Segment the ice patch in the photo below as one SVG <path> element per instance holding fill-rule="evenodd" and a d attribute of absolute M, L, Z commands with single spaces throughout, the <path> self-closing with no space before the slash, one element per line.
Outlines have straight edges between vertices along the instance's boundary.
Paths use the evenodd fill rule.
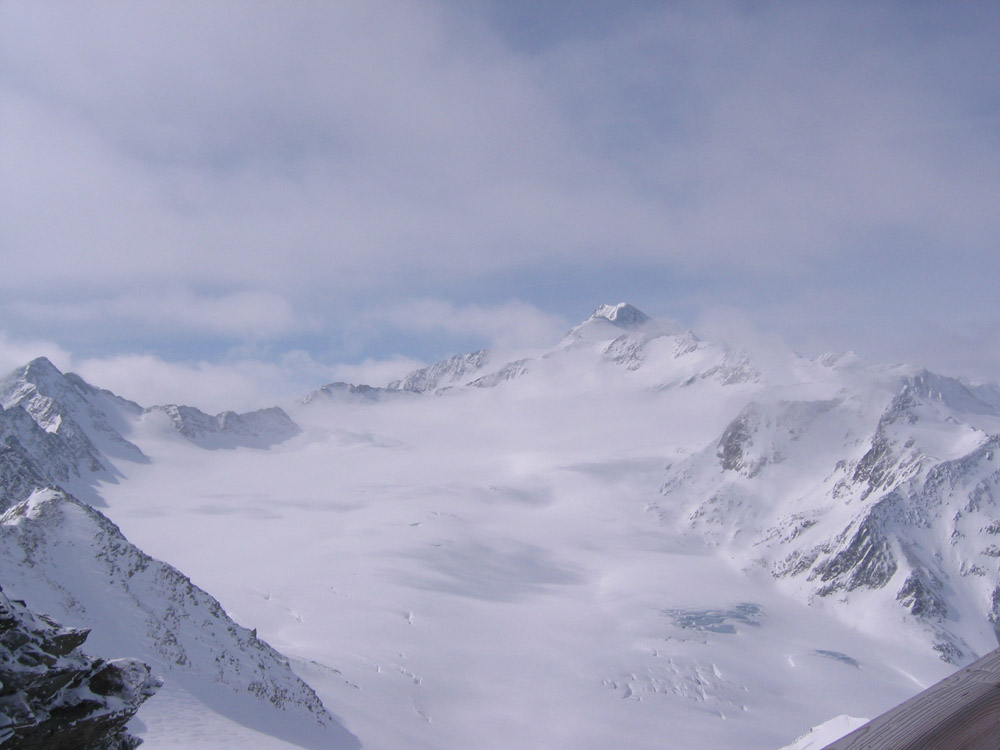
<path fill-rule="evenodd" d="M 853 658 L 840 652 L 820 649 L 816 649 L 814 653 L 820 656 L 838 661 L 847 664 L 856 668 L 860 668 L 859 662 Z"/>
<path fill-rule="evenodd" d="M 683 629 L 709 633 L 730 634 L 737 634 L 737 624 L 760 627 L 760 619 L 763 614 L 762 608 L 752 603 L 740 603 L 726 610 L 706 609 L 667 609 L 662 611 L 675 625 Z"/>

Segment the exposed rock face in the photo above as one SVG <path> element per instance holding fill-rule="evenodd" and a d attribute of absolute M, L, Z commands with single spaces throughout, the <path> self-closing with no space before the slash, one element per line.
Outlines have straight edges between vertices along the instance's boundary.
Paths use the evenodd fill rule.
<path fill-rule="evenodd" d="M 837 539 L 838 546 L 832 550 L 819 550 L 833 552 L 812 567 L 808 580 L 817 580 L 825 584 L 816 590 L 820 596 L 828 596 L 838 591 L 851 591 L 861 588 L 881 588 L 891 581 L 898 568 L 886 530 L 885 516 L 892 514 L 892 500 L 888 499 L 850 525 Z"/>
<path fill-rule="evenodd" d="M 88 630 L 62 627 L 46 616 L 33 614 L 21 601 L 10 601 L 0 589 L 0 747 L 22 750 L 130 750 L 141 742 L 126 733 L 125 726 L 145 700 L 154 694 L 160 682 L 151 676 L 149 667 L 136 659 L 117 659 L 109 661 L 87 657 L 78 649 L 88 636 Z"/>
<path fill-rule="evenodd" d="M 29 413 L 18 405 L 7 409 L 0 408 L 0 512 L 26 498 L 36 488 L 42 486 L 57 486 L 67 491 L 81 493 L 92 501 L 98 499 L 92 488 L 97 478 L 107 478 L 111 475 L 103 462 L 100 452 L 85 438 L 80 438 L 78 433 L 68 438 L 66 430 L 48 431 L 39 426 Z"/>
<path fill-rule="evenodd" d="M 59 454 L 58 438 L 40 429 L 22 409 L 4 410 L 0 407 L 0 512 L 30 495 L 35 488 L 46 484 L 43 474 L 53 475 L 53 483 L 60 479 L 68 480 L 71 468 Z M 47 463 L 39 459 L 46 456 L 52 458 Z"/>
<path fill-rule="evenodd" d="M 768 461 L 768 456 L 752 456 L 752 444 L 762 417 L 756 404 L 749 404 L 741 413 L 726 429 L 717 445 L 716 454 L 724 470 L 739 472 L 750 478 L 756 475 Z"/>

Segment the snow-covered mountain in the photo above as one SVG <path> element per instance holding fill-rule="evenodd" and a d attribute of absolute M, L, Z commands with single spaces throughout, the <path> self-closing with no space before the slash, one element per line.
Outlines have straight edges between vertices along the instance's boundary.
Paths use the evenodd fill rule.
<path fill-rule="evenodd" d="M 691 384 L 697 380 L 711 379 L 725 385 L 758 381 L 762 375 L 751 366 L 747 354 L 701 341 L 692 333 L 652 319 L 628 303 L 599 306 L 589 318 L 571 329 L 555 347 L 536 356 L 506 360 L 501 353 L 482 350 L 456 356 L 414 371 L 385 387 L 340 383 L 326 385 L 304 397 L 301 404 L 329 400 L 376 402 L 396 393 L 422 394 L 466 387 L 491 388 L 534 372 L 562 373 L 556 377 L 589 377 L 589 369 L 602 362 L 612 363 L 635 372 L 648 362 L 644 375 L 633 379 L 645 387 L 668 388 Z"/>
<path fill-rule="evenodd" d="M 282 409 L 273 407 L 242 414 L 229 411 L 211 416 L 192 406 L 165 405 L 147 408 L 90 385 L 74 373 L 61 373 L 49 360 L 39 357 L 0 381 L 0 448 L 7 458 L 0 464 L 0 489 L 4 490 L 1 509 L 22 498 L 36 486 L 52 484 L 95 505 L 103 504 L 95 487 L 101 483 L 116 483 L 122 478 L 124 465 L 149 463 L 149 457 L 128 438 L 142 425 L 159 425 L 204 448 L 268 447 L 292 438 L 300 429 Z"/>
<path fill-rule="evenodd" d="M 867 395 L 844 387 L 824 398 L 795 398 L 796 386 L 769 390 L 766 399 L 750 401 L 713 444 L 670 468 L 663 490 L 667 503 L 684 505 L 683 524 L 722 547 L 746 569 L 763 568 L 802 598 L 825 606 L 852 623 L 859 608 L 915 630 L 948 662 L 961 665 L 996 646 L 995 628 L 1000 612 L 996 535 L 1000 533 L 1000 470 L 994 459 L 1000 440 L 1000 400 L 995 386 L 972 386 L 924 371 L 894 370 L 867 373 Z M 834 367 L 831 385 L 839 384 Z"/>
<path fill-rule="evenodd" d="M 551 748 L 660 747 L 666 735 L 676 747 L 776 748 L 834 716 L 874 716 L 995 646 L 1000 610 L 1000 472 L 1000 388 L 939 376 L 911 366 L 873 366 L 850 354 L 810 359 L 771 351 L 764 360 L 654 319 L 625 303 L 601 306 L 547 350 L 512 353 L 477 351 L 422 368 L 385 387 L 329 383 L 282 410 L 211 416 L 190 407 L 139 407 L 36 362 L 8 378 L 2 389 L 0 480 L 11 489 L 0 533 L 1 585 L 35 597 L 69 625 L 74 601 L 82 603 L 97 646 L 102 628 L 168 678 L 163 691 L 140 710 L 151 748 L 171 746 L 161 718 L 172 715 L 171 678 L 204 698 L 192 726 L 221 719 L 255 730 L 249 746 L 317 742 L 263 729 L 279 713 L 262 713 L 255 724 L 219 695 L 299 695 L 285 715 L 319 716 L 347 748 L 354 741 L 335 718 L 324 715 L 276 655 L 228 618 L 227 611 L 279 648 L 363 746 L 425 748 L 538 746 Z M 69 491 L 78 477 L 108 516 L 58 491 L 34 489 L 40 482 Z M 203 589 L 163 563 L 150 562 L 132 543 L 186 571 Z M 25 540 L 43 549 L 31 566 Z M 202 732 L 191 746 L 219 747 Z"/>
<path fill-rule="evenodd" d="M 140 406 L 90 386 L 75 375 L 64 375 L 45 358 L 39 358 L 12 373 L 0 383 L 0 435 L 7 458 L 0 469 L 5 507 L 20 499 L 36 485 L 38 476 L 93 503 L 101 503 L 93 487 L 98 482 L 115 482 L 123 475 L 113 462 L 120 460 L 137 463 L 148 462 L 148 457 L 122 434 L 128 422 L 142 414 Z"/>
<path fill-rule="evenodd" d="M 997 575 L 1000 473 L 993 461 L 1000 441 L 1000 388 L 990 385 L 975 386 L 910 367 L 883 368 L 866 366 L 853 356 L 825 356 L 813 362 L 792 356 L 787 366 L 795 376 L 770 383 L 745 354 L 701 342 L 692 333 L 661 325 L 626 303 L 601 306 L 544 358 L 583 348 L 600 353 L 603 362 L 657 373 L 654 389 L 685 387 L 708 379 L 722 386 L 744 384 L 751 397 L 715 441 L 688 458 L 670 465 L 662 490 L 667 505 L 686 507 L 682 525 L 722 548 L 746 570 L 762 568 L 807 601 L 819 599 L 850 621 L 853 601 L 863 599 L 869 609 L 876 600 L 889 618 L 905 611 L 907 625 L 923 633 L 945 661 L 963 664 L 992 647 L 1000 613 L 1000 587 Z M 467 384 L 491 387 L 531 372 L 530 360 L 518 360 Z"/>
<path fill-rule="evenodd" d="M 65 451 L 75 455 L 82 468 L 91 471 L 109 470 L 102 465 L 99 454 L 139 462 L 148 460 L 141 450 L 122 435 L 128 420 L 139 415 L 143 410 L 137 404 L 118 397 L 108 391 L 92 387 L 76 375 L 62 373 L 45 357 L 36 359 L 8 376 L 0 385 L 0 403 L 6 409 L 22 407 L 41 428 L 50 433 L 57 434 L 65 441 Z"/>

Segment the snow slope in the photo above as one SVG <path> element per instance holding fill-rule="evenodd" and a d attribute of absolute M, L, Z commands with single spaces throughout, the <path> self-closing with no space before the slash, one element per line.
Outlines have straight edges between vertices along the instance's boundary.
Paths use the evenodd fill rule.
<path fill-rule="evenodd" d="M 921 686 L 892 667 L 893 651 L 858 637 L 849 629 L 783 596 L 766 582 L 749 588 L 743 575 L 697 540 L 665 534 L 645 505 L 656 498 L 661 463 L 639 439 L 607 432 L 604 447 L 565 444 L 566 436 L 530 430 L 516 443 L 495 432 L 497 416 L 476 412 L 476 426 L 443 432 L 430 412 L 404 414 L 378 404 L 379 414 L 339 414 L 338 424 L 358 428 L 307 439 L 251 461 L 234 451 L 196 469 L 200 481 L 179 487 L 153 533 L 145 510 L 110 501 L 124 527 L 158 555 L 176 554 L 180 531 L 197 529 L 184 550 L 185 564 L 242 622 L 251 623 L 283 652 L 305 664 L 303 674 L 367 747 L 661 747 L 665 731 L 687 739 L 687 747 L 775 747 L 836 712 L 845 696 L 855 714 L 872 701 L 900 700 Z M 735 622 L 731 631 L 701 628 L 698 613 L 731 610 L 749 599 L 760 612 L 754 624 Z M 149 447 L 155 461 L 137 481 L 156 488 L 174 459 Z M 934 678 L 944 673 L 930 654 L 910 667 Z M 375 421 L 380 440 L 359 440 L 361 424 Z M 518 409 L 519 426 L 542 405 L 534 401 Z M 862 668 L 828 654 L 848 653 Z M 214 563 L 221 555 L 233 563 L 223 569 Z"/>
<path fill-rule="evenodd" d="M 253 633 L 232 621 L 215 600 L 177 570 L 142 553 L 100 512 L 56 490 L 39 490 L 0 517 L 0 559 L 7 595 L 28 601 L 32 608 L 91 631 L 87 652 L 108 658 L 125 652 L 150 664 L 155 673 L 178 685 L 221 714 L 264 733 L 287 734 L 310 747 L 352 747 L 357 745 L 329 714 L 310 688 L 293 674 L 284 658 Z M 278 711 L 264 712 L 259 704 L 269 704 Z"/>

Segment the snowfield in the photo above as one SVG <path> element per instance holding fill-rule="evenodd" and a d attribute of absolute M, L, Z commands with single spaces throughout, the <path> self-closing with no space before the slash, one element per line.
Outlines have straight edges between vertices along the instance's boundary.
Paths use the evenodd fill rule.
<path fill-rule="evenodd" d="M 907 368 L 876 368 L 849 357 L 760 363 L 656 323 L 622 305 L 603 307 L 550 351 L 456 358 L 383 391 L 322 388 L 267 418 L 227 419 L 241 431 L 227 438 L 223 421 L 198 414 L 212 439 L 184 434 L 176 409 L 116 409 L 121 438 L 141 453 L 110 458 L 89 484 L 128 543 L 176 568 L 219 602 L 245 644 L 244 628 L 282 654 L 332 715 L 323 728 L 293 711 L 207 686 L 214 679 L 157 662 L 166 685 L 141 708 L 131 730 L 152 750 L 186 747 L 543 748 L 779 748 L 837 716 L 801 748 L 831 739 L 908 698 L 993 647 L 998 567 L 989 524 L 997 518 L 991 436 L 1000 433 L 997 393 Z M 23 569 L 3 590 L 29 601 L 43 590 L 36 573 Z M 156 651 L 135 634 L 113 638 L 116 655 L 152 659 Z M 101 644 L 101 612 L 89 608 L 92 643 Z"/>

